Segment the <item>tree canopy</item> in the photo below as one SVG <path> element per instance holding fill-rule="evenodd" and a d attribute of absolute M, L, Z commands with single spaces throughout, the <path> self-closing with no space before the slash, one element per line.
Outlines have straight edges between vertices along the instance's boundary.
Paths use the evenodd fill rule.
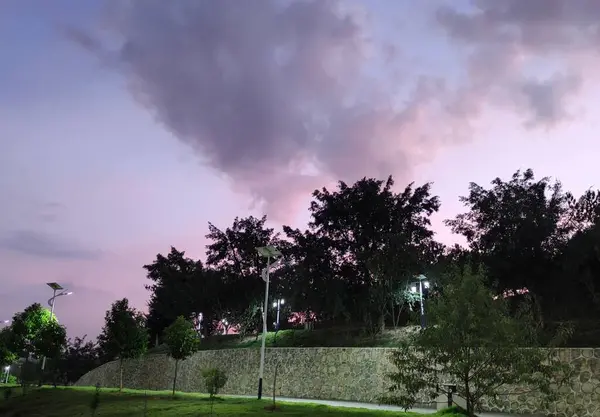
<path fill-rule="evenodd" d="M 425 400 L 436 401 L 442 382 L 456 384 L 458 395 L 466 401 L 466 409 L 469 416 L 474 416 L 483 397 L 492 398 L 517 386 L 544 394 L 550 399 L 557 394 L 556 388 L 569 373 L 567 366 L 560 361 L 553 351 L 541 349 L 530 349 L 542 347 L 538 337 L 538 328 L 530 313 L 530 305 L 524 301 L 516 315 L 511 314 L 507 300 L 490 291 L 485 284 L 486 280 L 482 273 L 473 273 L 470 267 L 452 269 L 446 278 L 442 294 L 432 299 L 428 305 L 429 313 L 429 326 L 404 343 L 392 355 L 392 361 L 398 370 L 390 375 L 392 393 L 391 402 L 410 408 L 425 394 Z"/>
<path fill-rule="evenodd" d="M 120 367 L 120 391 L 123 387 L 123 360 L 138 358 L 146 352 L 148 344 L 148 334 L 145 325 L 145 318 L 140 312 L 129 306 L 128 298 L 124 298 L 113 303 L 110 310 L 106 311 L 105 324 L 98 338 L 99 342 L 99 347 L 104 356 L 110 360 L 118 358 Z"/>
<path fill-rule="evenodd" d="M 598 191 L 590 190 L 578 197 L 564 190 L 560 182 L 549 178 L 536 178 L 532 170 L 516 171 L 509 179 L 495 178 L 488 187 L 471 182 L 466 196 L 460 198 L 465 211 L 446 221 L 453 233 L 464 236 L 466 246 L 447 247 L 438 241 L 430 220 L 441 208 L 441 200 L 432 192 L 432 184 L 396 186 L 392 177 L 386 179 L 364 178 L 351 185 L 340 181 L 334 189 L 315 189 L 309 206 L 310 222 L 305 230 L 283 225 L 280 231 L 268 226 L 266 217 L 235 218 L 229 227 L 220 228 L 210 222 L 205 261 L 193 260 L 174 247 L 166 257 L 158 253 L 155 262 L 146 266 L 152 294 L 148 324 L 153 335 L 160 335 L 180 314 L 189 320 L 202 312 L 202 332 L 206 336 L 214 332 L 220 323 L 234 323 L 245 333 L 259 330 L 264 283 L 259 275 L 266 261 L 257 254 L 255 247 L 273 244 L 282 251 L 284 259 L 271 273 L 271 299 L 286 298 L 287 311 L 325 325 L 357 326 L 374 332 L 406 323 L 419 299 L 409 290 L 417 275 L 425 274 L 429 281 L 441 283 L 443 272 L 456 265 L 485 268 L 487 282 L 497 293 L 521 291 L 530 297 L 539 324 L 582 320 L 600 312 L 600 199 Z M 272 318 L 276 311 L 269 310 L 267 314 Z"/>

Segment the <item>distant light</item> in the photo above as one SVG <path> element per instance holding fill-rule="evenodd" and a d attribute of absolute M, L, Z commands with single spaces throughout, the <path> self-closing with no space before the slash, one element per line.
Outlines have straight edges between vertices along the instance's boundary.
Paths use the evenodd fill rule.
<path fill-rule="evenodd" d="M 272 306 L 273 304 L 273 307 L 277 307 L 278 303 L 277 305 L 277 302 L 273 302 Z"/>
<path fill-rule="evenodd" d="M 65 294 L 66 295 L 72 295 L 73 293 L 74 292 L 70 291 Z"/>
<path fill-rule="evenodd" d="M 412 293 L 416 293 L 417 291 L 417 290 L 416 286 L 412 286 L 410 290 Z"/>
<path fill-rule="evenodd" d="M 10 323 L 10 320 L 4 320 L 3 323 L 6 324 Z"/>
<path fill-rule="evenodd" d="M 427 290 L 428 289 L 430 285 L 428 281 L 426 281 L 424 282 L 424 286 Z"/>
<path fill-rule="evenodd" d="M 281 305 L 285 304 L 285 300 L 283 299 L 281 299 L 280 302 Z"/>
<path fill-rule="evenodd" d="M 10 366 L 5 366 L 5 368 L 4 368 L 7 373 L 10 369 Z"/>

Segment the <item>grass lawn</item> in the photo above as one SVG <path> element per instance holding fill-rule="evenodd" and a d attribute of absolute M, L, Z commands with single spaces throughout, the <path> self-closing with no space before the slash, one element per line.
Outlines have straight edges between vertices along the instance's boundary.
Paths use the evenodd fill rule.
<path fill-rule="evenodd" d="M 331 328 L 325 329 L 305 330 L 301 329 L 291 330 L 282 330 L 276 333 L 268 332 L 266 343 L 268 347 L 396 347 L 406 336 L 406 330 L 399 329 L 386 331 L 377 335 L 368 335 L 362 329 Z M 239 335 L 216 335 L 203 339 L 200 346 L 201 350 L 208 350 L 238 348 L 260 348 L 262 338 L 254 336 L 243 337 Z M 166 353 L 166 346 L 160 346 L 150 349 L 150 353 Z"/>
<path fill-rule="evenodd" d="M 360 328 L 339 328 L 317 329 L 313 330 L 291 329 L 267 333 L 266 347 L 395 347 L 411 333 L 411 329 L 405 328 L 389 329 L 377 335 L 370 335 Z M 200 350 L 210 350 L 240 348 L 259 348 L 261 344 L 261 338 L 256 336 L 224 335 L 214 335 L 201 340 Z M 584 322 L 580 321 L 574 325 L 575 334 L 569 340 L 565 347 L 582 347 L 597 346 L 600 342 L 600 320 L 591 320 Z M 166 345 L 150 348 L 149 353 L 166 353 Z M 555 335 L 554 326 L 549 323 L 548 328 L 550 337 Z"/>
<path fill-rule="evenodd" d="M 120 395 L 115 389 L 102 389 L 96 417 L 168 416 L 179 417 L 187 416 L 192 417 L 211 415 L 211 405 L 206 395 L 196 394 L 178 394 L 173 400 L 168 392 L 148 392 L 146 397 L 143 391 L 124 390 Z M 95 393 L 95 388 L 44 388 L 31 388 L 27 395 L 21 395 L 21 388 L 12 388 L 13 396 L 8 399 L 0 396 L 0 415 L 8 417 L 61 417 L 92 416 L 90 405 Z M 253 399 L 225 397 L 215 401 L 213 410 L 216 417 L 231 416 L 267 416 L 271 414 L 284 417 L 302 417 L 306 416 L 317 417 L 416 417 L 422 414 L 385 411 L 329 407 L 321 405 L 298 403 L 278 403 L 279 408 L 274 412 L 264 409 L 272 403 L 268 400 L 260 401 Z M 437 417 L 460 416 L 454 409 L 428 416 Z"/>

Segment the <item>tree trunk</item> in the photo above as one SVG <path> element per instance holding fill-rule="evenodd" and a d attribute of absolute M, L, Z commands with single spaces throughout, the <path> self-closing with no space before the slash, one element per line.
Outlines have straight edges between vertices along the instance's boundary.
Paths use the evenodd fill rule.
<path fill-rule="evenodd" d="M 121 357 L 119 360 L 119 371 L 120 377 L 119 392 L 122 392 L 123 388 L 123 360 Z"/>
<path fill-rule="evenodd" d="M 178 360 L 175 360 L 175 366 L 173 382 L 172 392 L 173 398 L 175 395 L 176 385 L 178 370 Z"/>
<path fill-rule="evenodd" d="M 475 417 L 474 412 L 474 406 L 470 393 L 469 379 L 466 377 L 464 382 L 465 384 L 465 398 L 467 415 L 470 417 Z"/>
<path fill-rule="evenodd" d="M 385 330 L 385 313 L 383 312 L 381 312 L 379 318 L 379 331 L 382 335 Z"/>

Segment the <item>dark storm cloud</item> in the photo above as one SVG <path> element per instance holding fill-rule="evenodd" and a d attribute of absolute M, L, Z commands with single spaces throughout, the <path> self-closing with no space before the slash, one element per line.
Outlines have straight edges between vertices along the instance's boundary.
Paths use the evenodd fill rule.
<path fill-rule="evenodd" d="M 443 86 L 432 79 L 423 79 L 417 86 L 394 85 L 413 92 L 403 109 L 394 107 L 392 98 L 398 92 L 385 82 L 394 65 L 394 46 L 373 42 L 361 14 L 343 9 L 348 3 L 330 0 L 292 1 L 183 0 L 171 2 L 149 1 L 115 2 L 104 27 L 124 41 L 113 59 L 127 77 L 134 96 L 180 139 L 191 146 L 211 166 L 230 177 L 235 185 L 269 204 L 268 211 L 285 214 L 296 192 L 306 194 L 324 183 L 324 178 L 352 180 L 365 175 L 407 174 L 420 158 L 434 150 L 441 138 L 427 137 L 420 129 L 423 117 L 444 94 Z M 98 42 L 89 34 L 70 30 L 71 37 L 97 54 Z M 416 93 L 430 88 L 437 84 L 436 94 L 421 95 Z M 308 169 L 318 172 L 319 178 L 299 173 Z M 374 67 L 379 73 L 378 78 L 368 74 Z"/>
<path fill-rule="evenodd" d="M 329 0 L 303 1 L 177 0 L 112 1 L 102 25 L 107 37 L 71 27 L 67 32 L 69 37 L 123 73 L 135 98 L 153 113 L 157 120 L 197 152 L 204 162 L 230 178 L 235 188 L 252 194 L 256 199 L 267 203 L 267 213 L 285 217 L 299 192 L 303 195 L 330 179 L 352 180 L 364 176 L 395 175 L 408 178 L 414 166 L 433 157 L 438 147 L 469 138 L 470 123 L 489 104 L 507 106 L 523 115 L 526 126 L 552 126 L 569 117 L 568 104 L 582 86 L 577 69 L 567 66 L 565 71 L 540 79 L 524 75 L 522 56 L 563 57 L 575 47 L 583 50 L 596 44 L 597 32 L 592 33 L 600 14 L 600 2 L 590 1 L 543 1 L 475 1 L 467 12 L 449 7 L 440 8 L 431 20 L 436 29 L 442 28 L 466 58 L 466 73 L 462 82 L 450 83 L 442 67 L 436 76 L 408 77 L 400 82 L 396 76 L 414 64 L 402 61 L 402 46 L 371 37 L 373 27 L 362 13 L 349 8 L 354 2 Z M 300 174 L 301 170 L 315 172 L 316 176 Z"/>
<path fill-rule="evenodd" d="M 57 259 L 86 260 L 90 260 L 97 259 L 101 256 L 101 252 L 92 250 L 82 247 L 75 242 L 68 241 L 59 237 L 41 232 L 30 230 L 16 230 L 0 236 L 0 248 L 11 251 L 37 257 Z"/>
<path fill-rule="evenodd" d="M 550 127 L 572 118 L 567 109 L 570 100 L 582 89 L 581 55 L 597 55 L 600 38 L 600 2 L 592 0 L 574 0 L 570 1 L 556 0 L 473 0 L 469 11 L 459 11 L 449 6 L 440 8 L 437 13 L 437 20 L 451 38 L 466 48 L 469 58 L 468 75 L 470 80 L 463 95 L 474 100 L 475 108 L 486 103 L 485 99 L 515 107 L 518 111 L 525 110 L 523 123 L 528 127 L 544 126 Z M 535 65 L 537 59 L 537 71 L 544 70 L 553 74 L 543 80 L 526 76 L 527 65 Z M 556 69 L 551 66 L 558 62 Z"/>

